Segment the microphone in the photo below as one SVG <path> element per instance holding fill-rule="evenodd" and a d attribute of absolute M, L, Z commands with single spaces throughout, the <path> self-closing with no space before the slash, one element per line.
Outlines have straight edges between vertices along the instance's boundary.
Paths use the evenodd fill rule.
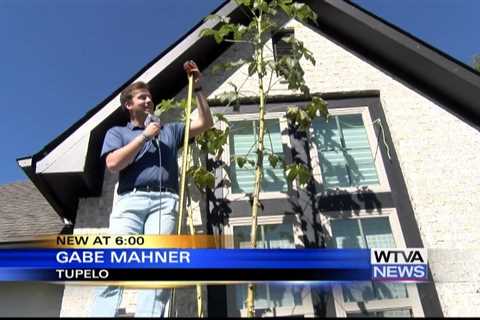
<path fill-rule="evenodd" d="M 151 123 L 156 123 L 160 124 L 160 118 L 156 116 L 153 114 L 148 113 L 144 123 L 145 128 L 146 127 Z"/>
<path fill-rule="evenodd" d="M 146 128 L 149 124 L 153 123 L 157 123 L 160 124 L 160 118 L 156 116 L 153 114 L 147 113 L 147 116 L 144 122 L 144 127 Z M 158 133 L 153 140 L 155 141 L 159 136 Z"/>

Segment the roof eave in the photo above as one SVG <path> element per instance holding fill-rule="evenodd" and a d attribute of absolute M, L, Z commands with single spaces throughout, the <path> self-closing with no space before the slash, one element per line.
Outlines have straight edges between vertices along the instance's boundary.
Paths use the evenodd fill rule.
<path fill-rule="evenodd" d="M 35 164 L 34 157 L 30 156 L 18 158 L 16 160 L 18 165 L 28 177 L 48 202 L 61 218 L 64 218 L 68 216 L 56 197 L 55 198 L 55 194 L 48 184 L 42 179 L 42 176 L 35 173 Z"/>

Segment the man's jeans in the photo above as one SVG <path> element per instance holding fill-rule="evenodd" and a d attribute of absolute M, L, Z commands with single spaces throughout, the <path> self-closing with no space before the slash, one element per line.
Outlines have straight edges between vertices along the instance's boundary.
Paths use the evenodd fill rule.
<path fill-rule="evenodd" d="M 114 206 L 110 218 L 110 227 L 109 229 L 111 234 L 173 234 L 175 227 L 175 222 L 178 204 L 178 195 L 168 192 L 155 192 L 133 191 L 132 192 L 119 196 L 118 200 Z M 170 289 L 142 289 L 138 291 L 137 304 L 135 315 L 137 317 L 158 317 L 167 316 L 167 308 L 170 296 Z M 92 316 L 114 317 L 122 299 L 123 287 L 98 287 L 92 311 Z"/>

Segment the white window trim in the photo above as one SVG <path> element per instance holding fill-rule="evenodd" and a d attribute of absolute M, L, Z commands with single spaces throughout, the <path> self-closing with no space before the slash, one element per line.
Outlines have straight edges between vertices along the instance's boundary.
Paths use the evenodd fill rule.
<path fill-rule="evenodd" d="M 376 154 L 376 158 L 374 160 L 378 178 L 379 180 L 379 185 L 368 185 L 369 190 L 376 193 L 381 192 L 387 192 L 391 191 L 386 173 L 382 156 L 380 151 L 375 153 L 375 149 L 379 148 L 372 122 L 367 106 L 363 106 L 361 107 L 335 108 L 329 109 L 329 113 L 331 116 L 344 115 L 361 114 L 367 134 L 372 157 Z M 313 176 L 316 182 L 323 185 L 323 181 L 319 159 L 318 151 L 317 147 L 312 138 L 313 132 L 313 127 L 311 126 L 309 131 L 310 133 L 309 137 L 310 155 L 312 160 Z M 336 187 L 332 190 L 342 190 L 350 193 L 354 193 L 363 186 L 355 187 Z"/>
<path fill-rule="evenodd" d="M 405 240 L 402 233 L 397 211 L 395 208 L 386 208 L 381 211 L 375 211 L 371 213 L 361 210 L 357 216 L 346 218 L 329 218 L 333 216 L 339 216 L 340 212 L 328 212 L 320 215 L 320 220 L 329 239 L 333 239 L 333 235 L 331 225 L 331 220 L 341 220 L 352 219 L 352 220 L 377 218 L 382 217 L 387 217 L 391 228 L 393 237 L 396 244 L 397 248 L 406 248 Z M 406 284 L 407 288 L 408 298 L 398 299 L 389 299 L 369 301 L 364 303 L 365 308 L 369 311 L 373 312 L 378 311 L 386 311 L 394 309 L 411 309 L 413 317 L 424 317 L 424 313 L 422 307 L 419 293 L 416 284 Z M 344 300 L 341 286 L 332 286 L 336 313 L 337 317 L 345 317 L 350 313 L 357 313 L 361 312 L 356 302 L 345 302 Z M 331 242 L 328 246 L 332 246 Z"/>
<path fill-rule="evenodd" d="M 314 316 L 314 310 L 312 300 L 311 291 L 309 287 L 304 287 L 301 293 L 302 299 L 302 306 L 286 307 L 280 307 L 272 308 L 275 310 L 263 309 L 262 316 L 268 317 L 279 316 L 291 316 L 295 315 L 299 316 L 312 317 Z M 273 216 L 258 216 L 257 221 L 258 225 L 278 224 L 292 223 L 294 242 L 295 248 L 303 248 L 304 244 L 301 241 L 303 234 L 299 217 L 291 215 L 287 216 L 283 215 L 277 215 Z M 224 229 L 225 235 L 230 235 L 230 237 L 226 237 L 226 248 L 234 248 L 233 231 L 234 227 L 239 226 L 251 225 L 251 217 L 238 217 L 234 218 L 230 218 Z M 233 309 L 235 305 L 235 301 L 233 300 L 235 287 L 233 286 L 227 286 L 227 314 L 229 315 L 234 314 L 240 311 L 240 317 L 247 317 L 247 309 Z"/>
<path fill-rule="evenodd" d="M 289 136 L 286 132 L 288 127 L 288 121 L 285 116 L 285 112 L 270 112 L 265 115 L 265 119 L 278 119 L 280 128 L 282 145 L 286 145 L 288 149 L 291 149 L 291 144 Z M 232 193 L 231 187 L 224 186 L 223 189 L 224 198 L 232 201 L 249 200 L 248 196 L 244 193 Z M 238 115 L 224 115 L 231 122 L 258 120 L 258 114 L 242 114 Z M 266 192 L 262 191 L 260 194 L 260 200 L 269 199 L 276 199 L 287 198 L 290 196 L 285 192 Z M 225 164 L 229 166 L 230 164 L 230 139 L 228 139 L 222 155 L 222 159 Z M 293 181 L 289 186 L 296 189 L 296 181 Z M 223 130 L 225 130 L 225 125 L 222 121 L 219 127 Z M 223 170 L 223 177 L 228 177 L 227 173 Z M 267 145 L 269 144 L 268 137 L 265 137 Z M 285 155 L 283 155 L 283 156 L 285 160 Z M 288 185 L 290 183 L 286 181 Z"/>

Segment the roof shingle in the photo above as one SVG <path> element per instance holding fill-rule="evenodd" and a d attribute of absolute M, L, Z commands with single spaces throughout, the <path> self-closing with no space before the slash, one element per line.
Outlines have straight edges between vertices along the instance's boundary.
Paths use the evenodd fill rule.
<path fill-rule="evenodd" d="M 7 242 L 32 238 L 39 235 L 55 234 L 59 234 L 64 227 L 64 223 L 42 195 L 30 181 L 23 181 L 4 185 L 0 185 L 0 242 Z"/>

